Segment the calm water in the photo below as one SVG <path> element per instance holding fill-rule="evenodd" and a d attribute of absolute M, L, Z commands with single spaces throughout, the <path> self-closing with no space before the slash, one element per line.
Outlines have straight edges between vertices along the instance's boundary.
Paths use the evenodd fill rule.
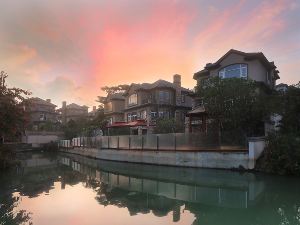
<path fill-rule="evenodd" d="M 43 225 L 78 224 L 86 225 L 107 224 L 153 225 L 160 224 L 189 224 L 214 225 L 218 224 L 243 225 L 254 224 L 267 225 L 275 225 L 300 224 L 300 183 L 299 178 L 292 178 L 217 170 L 179 168 L 132 164 L 95 160 L 73 155 L 62 154 L 52 155 L 39 153 L 22 155 L 22 166 L 9 174 L 0 174 L 0 224 L 39 224 Z"/>

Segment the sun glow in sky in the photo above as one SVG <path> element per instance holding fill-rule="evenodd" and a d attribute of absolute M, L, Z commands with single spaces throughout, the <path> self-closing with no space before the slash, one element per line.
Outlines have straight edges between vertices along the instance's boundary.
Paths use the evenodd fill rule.
<path fill-rule="evenodd" d="M 0 69 L 9 73 L 9 81 L 11 85 L 31 90 L 34 96 L 49 98 L 60 107 L 62 100 L 93 106 L 97 95 L 103 95 L 99 87 L 111 85 L 150 82 L 160 79 L 172 80 L 173 73 L 181 74 L 183 87 L 192 88 L 197 84 L 191 77 L 207 63 L 215 61 L 231 48 L 248 52 L 263 52 L 270 61 L 274 61 L 280 72 L 280 82 L 291 84 L 300 81 L 299 66 L 300 60 L 300 0 L 210 0 L 117 0 L 113 1 L 103 0 L 0 0 Z"/>

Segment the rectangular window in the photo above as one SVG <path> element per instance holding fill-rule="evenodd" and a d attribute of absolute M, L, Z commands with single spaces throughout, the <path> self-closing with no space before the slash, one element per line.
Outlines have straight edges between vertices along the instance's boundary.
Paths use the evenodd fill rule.
<path fill-rule="evenodd" d="M 235 65 L 230 65 L 224 68 L 219 71 L 219 77 L 222 78 L 247 78 L 248 74 L 247 68 L 247 64 L 233 64 Z"/>
<path fill-rule="evenodd" d="M 143 119 L 147 119 L 147 114 L 146 110 L 144 110 L 140 112 L 140 118 Z"/>
<path fill-rule="evenodd" d="M 159 103 L 162 104 L 169 104 L 170 102 L 170 93 L 167 91 L 159 91 Z"/>
<path fill-rule="evenodd" d="M 40 114 L 40 121 L 45 121 L 46 119 L 46 118 L 45 114 Z"/>
<path fill-rule="evenodd" d="M 186 97 L 183 93 L 181 96 L 181 102 L 184 103 L 185 103 L 185 97 Z"/>
<path fill-rule="evenodd" d="M 128 122 L 135 121 L 138 119 L 137 114 L 137 112 L 131 112 L 133 113 L 128 113 L 127 116 L 127 120 Z"/>
<path fill-rule="evenodd" d="M 131 117 L 132 119 L 131 113 L 128 113 L 127 116 L 127 121 L 130 122 L 131 122 Z"/>
<path fill-rule="evenodd" d="M 151 118 L 156 118 L 157 116 L 157 112 L 152 111 L 151 114 Z"/>
<path fill-rule="evenodd" d="M 158 113 L 158 117 L 161 118 L 166 118 L 166 119 L 170 118 L 170 114 L 169 111 L 159 111 Z"/>
<path fill-rule="evenodd" d="M 128 101 L 128 105 L 136 105 L 137 103 L 137 94 L 136 93 L 131 95 L 130 94 Z"/>

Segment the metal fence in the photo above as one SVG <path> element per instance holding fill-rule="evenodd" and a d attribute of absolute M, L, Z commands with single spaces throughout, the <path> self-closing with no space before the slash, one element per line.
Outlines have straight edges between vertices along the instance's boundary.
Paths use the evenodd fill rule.
<path fill-rule="evenodd" d="M 208 134 L 196 133 L 171 133 L 167 134 L 159 134 L 137 135 L 109 136 L 87 137 L 82 137 L 74 138 L 70 141 L 64 140 L 60 142 L 60 147 L 70 148 L 74 147 L 87 148 L 107 149 L 126 150 L 152 150 L 156 151 L 171 150 L 179 151 L 192 150 L 209 150 L 220 149 L 228 147 L 229 149 L 233 147 L 238 148 L 246 148 L 247 144 L 246 138 L 238 138 L 239 142 L 230 141 L 224 137 L 230 136 L 228 135 L 221 135 L 217 133 Z"/>

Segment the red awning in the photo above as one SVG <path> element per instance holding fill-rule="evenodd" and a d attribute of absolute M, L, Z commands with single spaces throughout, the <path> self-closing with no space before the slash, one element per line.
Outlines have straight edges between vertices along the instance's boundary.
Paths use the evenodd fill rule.
<path fill-rule="evenodd" d="M 137 121 L 127 122 L 129 123 L 125 122 L 116 122 L 110 125 L 105 126 L 108 128 L 117 127 L 128 127 L 143 126 L 147 126 L 147 122 L 144 120 L 135 120 Z"/>

